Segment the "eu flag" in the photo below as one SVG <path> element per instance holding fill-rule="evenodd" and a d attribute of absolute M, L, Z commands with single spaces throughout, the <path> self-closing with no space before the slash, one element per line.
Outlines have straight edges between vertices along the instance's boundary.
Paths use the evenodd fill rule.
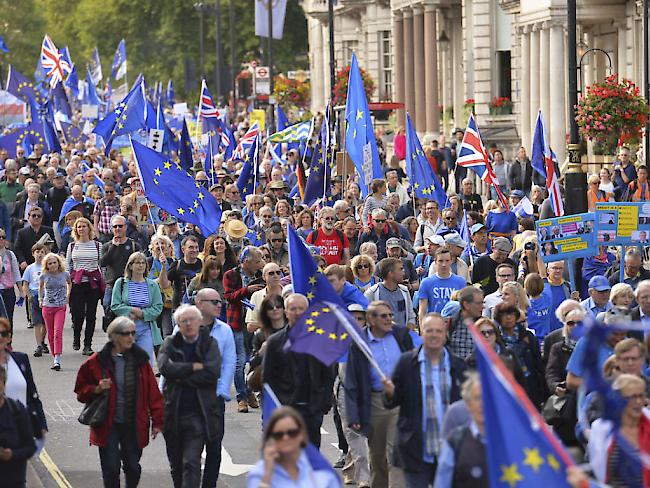
<path fill-rule="evenodd" d="M 39 104 L 46 102 L 42 97 L 39 91 L 35 90 L 35 84 L 19 72 L 11 65 L 9 65 L 9 72 L 7 82 L 6 91 L 23 100 L 29 104 L 32 119 L 36 119 L 39 109 Z"/>
<path fill-rule="evenodd" d="M 173 106 L 175 102 L 175 97 L 173 85 L 171 78 L 168 82 L 166 92 L 166 99 L 167 103 L 169 106 Z"/>
<path fill-rule="evenodd" d="M 344 303 L 322 272 L 318 269 L 317 264 L 309 249 L 296 233 L 292 226 L 288 225 L 288 232 L 289 264 L 291 272 L 292 281 L 294 292 L 305 295 L 310 302 L 314 300 L 330 302 L 344 307 Z"/>
<path fill-rule="evenodd" d="M 69 123 L 60 120 L 61 129 L 66 143 L 75 143 L 79 141 L 84 142 L 87 140 L 87 136 L 77 127 Z"/>
<path fill-rule="evenodd" d="M 372 178 L 382 178 L 382 171 L 372 122 L 363 83 L 355 54 L 353 54 L 350 68 L 345 116 L 347 124 L 345 141 L 346 149 L 350 158 L 353 162 L 359 175 L 359 181 L 363 198 L 367 196 Z"/>
<path fill-rule="evenodd" d="M 117 80 L 119 80 L 126 74 L 127 70 L 127 64 L 125 44 L 125 40 L 123 38 L 119 43 L 115 53 L 113 61 L 111 67 L 111 77 Z"/>
<path fill-rule="evenodd" d="M 173 162 L 161 154 L 137 142 L 132 140 L 132 149 L 141 179 L 141 183 L 146 196 L 150 201 L 178 219 L 198 226 L 206 237 L 217 232 L 220 225 L 222 212 L 220 206 L 204 187 L 195 181 L 193 177 L 178 164 Z"/>
<path fill-rule="evenodd" d="M 9 157 L 14 158 L 16 157 L 16 146 L 25 146 L 27 155 L 31 153 L 32 149 L 35 144 L 44 144 L 45 140 L 43 132 L 43 126 L 41 122 L 33 122 L 25 127 L 16 130 L 8 135 L 0 137 L 0 147 L 7 150 Z"/>
<path fill-rule="evenodd" d="M 181 167 L 187 172 L 191 172 L 193 167 L 193 149 L 192 144 L 187 125 L 183 118 L 183 123 L 180 138 L 180 143 L 178 153 L 179 158 Z"/>
<path fill-rule="evenodd" d="M 432 199 L 438 202 L 441 209 L 447 206 L 448 198 L 437 176 L 434 172 L 422 148 L 416 132 L 409 115 L 407 113 L 406 144 L 406 170 L 413 189 L 417 198 L 421 198 Z"/>
<path fill-rule="evenodd" d="M 42 119 L 43 133 L 46 144 L 46 148 L 49 153 L 56 152 L 60 153 L 62 150 L 58 136 L 55 129 L 51 123 L 44 116 Z M 60 84 L 56 85 L 60 87 Z"/>
<path fill-rule="evenodd" d="M 487 459 L 488 473 L 491 487 L 513 488 L 519 486 L 529 488 L 568 487 L 566 468 L 574 464 L 559 440 L 546 424 L 527 396 L 522 387 L 518 385 L 497 355 L 477 331 L 473 327 L 471 331 L 476 347 L 477 364 L 481 382 L 483 411 L 487 444 Z"/>
<path fill-rule="evenodd" d="M 244 201 L 247 195 L 254 194 L 255 176 L 255 171 L 257 171 L 258 163 L 259 141 L 259 137 L 255 137 L 253 143 L 244 158 L 244 164 L 236 184 Z"/>
<path fill-rule="evenodd" d="M 303 202 L 309 206 L 322 197 L 324 200 L 323 204 L 327 204 L 328 194 L 330 204 L 332 199 L 331 194 L 331 174 L 333 166 L 333 162 L 331 159 L 331 151 L 329 145 L 329 122 L 328 111 L 326 110 L 321 126 L 320 134 L 318 144 L 312 155 L 310 169 L 310 173 L 305 188 Z"/>
<path fill-rule="evenodd" d="M 114 138 L 146 127 L 146 102 L 144 90 L 144 80 L 142 78 L 139 84 L 135 85 L 131 91 L 126 96 L 117 106 L 114 111 L 110 113 L 102 120 L 98 123 L 93 132 L 101 136 L 105 142 L 106 146 L 105 152 L 108 154 Z"/>
<path fill-rule="evenodd" d="M 79 87 L 78 89 L 79 81 L 78 75 L 76 69 L 76 65 L 71 65 L 71 70 L 66 79 L 65 83 L 65 87 L 70 89 L 74 97 L 78 97 L 79 93 Z"/>

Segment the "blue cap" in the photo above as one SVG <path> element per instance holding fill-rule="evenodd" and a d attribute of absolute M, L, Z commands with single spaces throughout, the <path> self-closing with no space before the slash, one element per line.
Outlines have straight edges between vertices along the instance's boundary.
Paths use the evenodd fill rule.
<path fill-rule="evenodd" d="M 510 193 L 511 198 L 512 197 L 520 198 L 520 199 L 525 197 L 525 193 L 522 190 L 516 189 Z"/>
<path fill-rule="evenodd" d="M 449 318 L 455 315 L 460 311 L 461 307 L 460 302 L 452 300 L 446 303 L 440 312 L 443 318 Z"/>
<path fill-rule="evenodd" d="M 484 224 L 480 223 L 476 223 L 472 225 L 470 230 L 471 234 L 472 235 L 473 235 L 481 230 L 486 229 L 486 227 Z"/>
<path fill-rule="evenodd" d="M 605 276 L 597 275 L 592 277 L 589 281 L 588 288 L 591 289 L 595 289 L 596 291 L 600 291 L 611 290 L 611 286 L 608 280 Z"/>

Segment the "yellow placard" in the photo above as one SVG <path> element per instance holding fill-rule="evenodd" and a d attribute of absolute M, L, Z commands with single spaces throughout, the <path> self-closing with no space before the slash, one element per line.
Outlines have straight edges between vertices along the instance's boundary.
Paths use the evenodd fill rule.
<path fill-rule="evenodd" d="M 620 237 L 631 237 L 633 231 L 636 231 L 638 227 L 638 214 L 639 206 L 620 206 L 618 212 L 618 218 L 617 235 Z"/>
<path fill-rule="evenodd" d="M 256 120 L 261 131 L 265 131 L 265 111 L 261 109 L 255 109 L 251 111 L 249 119 L 251 124 L 252 125 Z"/>

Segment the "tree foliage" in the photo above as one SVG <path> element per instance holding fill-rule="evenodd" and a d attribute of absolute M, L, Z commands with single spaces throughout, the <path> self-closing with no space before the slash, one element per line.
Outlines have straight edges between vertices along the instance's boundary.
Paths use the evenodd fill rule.
<path fill-rule="evenodd" d="M 117 44 L 123 37 L 126 41 L 129 82 L 142 72 L 149 83 L 172 79 L 178 96 L 197 97 L 200 84 L 199 13 L 194 7 L 195 0 L 0 0 L 0 35 L 4 36 L 11 52 L 0 57 L 4 73 L 9 62 L 26 76 L 32 76 L 37 62 L 43 35 L 47 32 L 59 48 L 68 46 L 80 77 L 84 77 L 85 67 L 95 46 L 99 49 L 105 79 L 110 74 L 110 67 Z M 233 2 L 235 13 L 234 37 L 236 72 L 240 69 L 241 63 L 266 56 L 266 39 L 254 36 L 254 1 L 221 0 L 221 34 L 223 54 L 222 82 L 226 90 L 230 85 L 230 37 L 229 2 Z M 276 73 L 291 69 L 307 69 L 307 31 L 306 20 L 297 0 L 288 0 L 283 41 L 274 41 L 273 54 Z M 215 16 L 207 12 L 204 17 L 205 74 L 214 94 L 216 57 L 215 38 Z M 204 0 L 205 5 L 214 6 L 214 1 Z"/>

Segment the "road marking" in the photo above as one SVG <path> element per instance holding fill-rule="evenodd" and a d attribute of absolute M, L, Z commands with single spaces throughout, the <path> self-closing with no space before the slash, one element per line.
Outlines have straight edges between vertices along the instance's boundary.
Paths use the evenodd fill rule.
<path fill-rule="evenodd" d="M 328 431 L 327 431 L 322 427 L 320 427 L 320 434 L 323 435 L 327 435 L 329 434 Z"/>
<path fill-rule="evenodd" d="M 247 464 L 234 464 L 231 456 L 222 444 L 221 455 L 221 463 L 220 467 L 219 474 L 223 474 L 234 477 L 237 477 L 249 472 L 252 469 L 253 465 Z M 202 455 L 202 460 L 205 461 L 206 455 L 206 451 L 205 446 Z"/>
<path fill-rule="evenodd" d="M 43 449 L 38 457 L 53 478 L 57 484 L 59 488 L 72 488 L 72 486 L 46 451 L 47 450 Z"/>

